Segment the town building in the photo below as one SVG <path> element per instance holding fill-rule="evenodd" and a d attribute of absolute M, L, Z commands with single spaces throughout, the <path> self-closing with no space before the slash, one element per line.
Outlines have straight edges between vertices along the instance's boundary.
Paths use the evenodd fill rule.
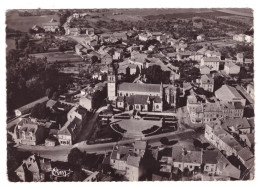
<path fill-rule="evenodd" d="M 111 167 L 115 169 L 120 171 L 124 171 L 125 173 L 126 178 L 130 181 L 139 181 L 142 176 L 145 175 L 145 170 L 141 162 L 145 152 L 146 148 L 146 142 L 142 141 L 136 141 L 134 145 L 135 146 L 127 145 L 128 146 L 120 145 L 115 145 L 112 152 L 110 156 L 110 163 Z"/>
<path fill-rule="evenodd" d="M 204 41 L 205 39 L 205 35 L 203 34 L 199 35 L 197 37 L 198 42 L 199 41 Z"/>
<path fill-rule="evenodd" d="M 18 123 L 15 129 L 16 136 L 17 140 L 16 141 L 21 144 L 28 145 L 32 145 L 34 146 L 43 143 L 46 137 L 45 127 L 44 124 L 40 123 L 33 119 L 28 118 L 24 118 L 19 122 Z"/>
<path fill-rule="evenodd" d="M 207 66 L 204 65 L 200 67 L 200 71 L 201 75 L 211 74 L 210 73 L 210 68 Z"/>
<path fill-rule="evenodd" d="M 224 69 L 225 73 L 229 75 L 230 74 L 239 74 L 240 70 L 240 66 L 237 65 L 233 63 L 225 63 Z"/>
<path fill-rule="evenodd" d="M 53 19 L 51 19 L 50 22 L 44 23 L 43 22 L 42 26 L 46 33 L 47 32 L 55 32 L 59 31 L 60 23 Z"/>
<path fill-rule="evenodd" d="M 225 102 L 229 102 L 233 104 L 241 103 L 242 106 L 245 106 L 246 102 L 246 98 L 245 100 L 234 87 L 227 85 L 222 85 L 222 87 L 218 89 L 215 93 L 216 98 L 220 100 L 221 101 Z"/>
<path fill-rule="evenodd" d="M 87 119 L 87 112 L 84 108 L 75 106 L 68 112 L 67 117 L 68 120 L 57 133 L 58 137 L 58 140 L 61 145 L 70 145 L 74 144 L 77 137 L 81 130 L 83 125 L 86 123 Z"/>
<path fill-rule="evenodd" d="M 202 75 L 200 81 L 200 87 L 207 91 L 212 92 L 214 91 L 214 79 L 209 75 Z"/>
<path fill-rule="evenodd" d="M 51 161 L 50 159 L 42 158 L 35 154 L 34 154 L 30 156 L 25 160 L 24 159 L 22 163 L 15 171 L 15 172 L 19 179 L 24 182 L 40 182 L 45 181 L 47 174 L 51 172 L 52 168 Z"/>
<path fill-rule="evenodd" d="M 204 66 L 204 65 L 209 67 L 211 71 L 218 71 L 219 69 L 220 59 L 216 57 L 205 57 L 201 59 L 200 67 L 201 65 L 201 67 Z"/>
<path fill-rule="evenodd" d="M 243 64 L 244 60 L 244 56 L 243 53 L 237 53 L 236 58 L 237 59 L 236 62 L 240 64 Z"/>
<path fill-rule="evenodd" d="M 248 94 L 249 94 L 252 99 L 254 99 L 254 86 L 251 82 L 249 85 L 248 83 L 246 90 Z"/>

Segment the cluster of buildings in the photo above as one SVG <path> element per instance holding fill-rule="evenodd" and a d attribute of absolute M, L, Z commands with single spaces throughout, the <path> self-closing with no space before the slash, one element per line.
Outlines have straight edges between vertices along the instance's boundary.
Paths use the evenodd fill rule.
<path fill-rule="evenodd" d="M 146 174 L 143 162 L 143 159 L 146 152 L 147 145 L 145 141 L 135 141 L 134 144 L 130 145 L 118 145 L 114 146 L 113 150 L 109 158 L 109 163 L 113 169 L 120 170 L 118 171 L 123 171 L 124 176 L 130 181 L 137 181 L 141 180 L 144 175 Z"/>
<path fill-rule="evenodd" d="M 182 179 L 185 174 L 190 173 L 193 175 L 200 173 L 201 177 L 200 180 L 208 180 L 208 177 L 211 177 L 212 180 L 236 180 L 240 179 L 241 171 L 232 164 L 221 152 L 214 150 L 202 150 L 198 151 L 194 150 L 188 150 L 180 146 L 175 146 L 168 148 L 166 148 L 158 152 L 158 158 L 160 165 L 160 173 L 167 173 L 169 178 L 176 180 Z"/>
<path fill-rule="evenodd" d="M 250 44 L 252 44 L 254 40 L 252 36 L 244 34 L 238 34 L 233 36 L 233 40 L 240 42 L 252 43 Z"/>
<path fill-rule="evenodd" d="M 107 78 L 108 78 L 107 89 L 108 100 L 115 102 L 117 108 L 125 110 L 151 111 L 156 111 L 161 112 L 164 110 L 164 106 L 172 107 L 176 109 L 177 105 L 179 92 L 179 88 L 173 85 L 154 84 L 136 83 L 125 83 L 127 82 L 118 83 L 117 74 L 113 67 L 110 67 L 109 72 Z"/>
<path fill-rule="evenodd" d="M 254 155 L 252 152 L 254 140 L 249 136 L 253 134 L 254 127 L 249 122 L 246 118 L 241 118 L 237 119 L 231 119 L 227 120 L 222 123 L 218 120 L 205 124 L 205 138 L 209 141 L 220 151 L 227 156 L 233 156 L 237 158 L 242 164 L 244 169 L 249 172 L 247 176 L 252 180 L 254 173 Z"/>
<path fill-rule="evenodd" d="M 187 109 L 192 123 L 207 123 L 213 121 L 217 119 L 240 118 L 242 118 L 244 114 L 244 109 L 246 101 L 238 92 L 235 88 L 227 85 L 223 85 L 221 88 L 216 91 L 215 92 L 215 96 L 216 98 L 214 102 L 212 102 L 207 99 L 206 100 L 204 96 L 200 96 L 195 94 L 188 96 L 187 101 Z"/>

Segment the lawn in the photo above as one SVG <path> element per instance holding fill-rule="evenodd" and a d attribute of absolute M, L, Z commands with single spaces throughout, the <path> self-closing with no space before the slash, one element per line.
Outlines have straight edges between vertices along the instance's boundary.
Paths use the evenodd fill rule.
<path fill-rule="evenodd" d="M 116 119 L 112 118 L 111 121 L 111 123 L 115 123 L 119 125 L 122 129 L 127 130 L 127 132 L 125 133 L 136 135 L 134 134 L 138 135 L 142 134 L 142 131 L 146 130 L 154 126 L 154 125 L 160 127 L 162 126 L 162 122 L 161 120 L 157 121 L 153 120 L 154 121 L 149 120 L 145 120 L 141 119 L 140 120 L 134 119 Z"/>
<path fill-rule="evenodd" d="M 25 17 L 19 16 L 17 12 L 10 14 L 7 13 L 6 16 L 6 23 L 8 28 L 10 28 L 24 32 L 28 32 L 28 31 L 32 26 L 37 25 L 41 26 L 43 22 L 44 23 L 49 22 L 52 18 L 58 21 L 59 21 L 59 16 L 57 15 L 51 15 L 33 16 L 23 16 Z"/>

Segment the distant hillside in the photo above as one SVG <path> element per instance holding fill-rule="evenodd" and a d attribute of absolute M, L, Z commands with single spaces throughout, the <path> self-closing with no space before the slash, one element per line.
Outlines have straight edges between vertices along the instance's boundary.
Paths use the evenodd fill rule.
<path fill-rule="evenodd" d="M 227 13 L 232 14 L 243 16 L 249 17 L 253 17 L 253 9 L 245 8 L 228 8 L 224 9 L 218 9 L 218 11 Z"/>

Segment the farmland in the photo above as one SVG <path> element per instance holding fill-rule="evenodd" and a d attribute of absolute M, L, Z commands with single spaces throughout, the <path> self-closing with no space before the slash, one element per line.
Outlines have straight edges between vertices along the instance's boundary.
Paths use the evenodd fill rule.
<path fill-rule="evenodd" d="M 6 16 L 6 23 L 8 28 L 10 28 L 21 31 L 22 32 L 28 32 L 28 31 L 32 26 L 37 25 L 41 26 L 42 23 L 47 22 L 48 22 L 53 18 L 57 20 L 59 20 L 59 16 L 57 15 L 51 15 L 33 16 L 18 16 L 20 15 L 16 12 L 8 13 L 7 11 Z"/>

